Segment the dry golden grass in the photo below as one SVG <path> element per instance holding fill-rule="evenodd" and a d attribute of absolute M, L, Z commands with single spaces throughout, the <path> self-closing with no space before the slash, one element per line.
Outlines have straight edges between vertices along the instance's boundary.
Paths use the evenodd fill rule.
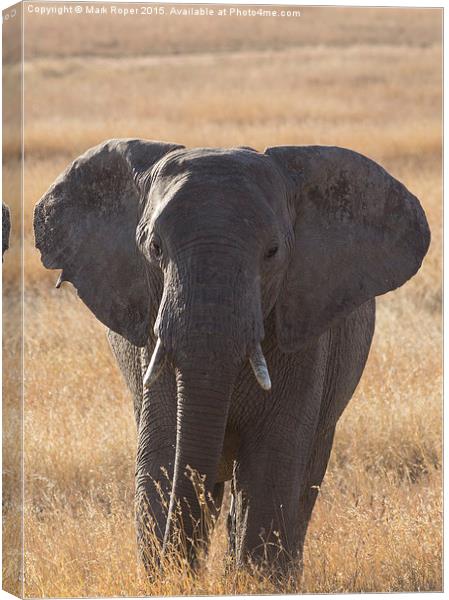
<path fill-rule="evenodd" d="M 172 54 L 187 54 L 207 52 L 220 53 L 250 49 L 267 49 L 277 50 L 291 47 L 324 45 L 338 48 L 356 45 L 360 43 L 374 46 L 389 44 L 425 47 L 440 42 L 442 37 L 441 12 L 434 9 L 426 10 L 334 8 L 301 7 L 301 18 L 248 18 L 230 17 L 222 18 L 215 16 L 206 18 L 151 15 L 126 19 L 114 16 L 94 16 L 90 15 L 42 17 L 26 13 L 27 54 L 34 57 L 125 57 Z M 294 7 L 283 7 L 290 11 Z"/>
<path fill-rule="evenodd" d="M 313 516 L 306 547 L 303 592 L 442 590 L 441 555 L 441 212 L 441 11 L 434 10 L 304 9 L 300 22 L 261 20 L 211 21 L 210 30 L 203 30 L 205 21 L 186 19 L 135 21 L 53 19 L 27 17 L 26 73 L 25 254 L 26 293 L 25 304 L 25 592 L 26 596 L 150 595 L 251 593 L 275 591 L 270 583 L 247 574 L 226 575 L 222 560 L 225 546 L 224 523 L 220 519 L 208 558 L 197 579 L 175 569 L 149 584 L 137 558 L 133 518 L 133 478 L 136 435 L 130 401 L 107 344 L 103 329 L 70 289 L 54 290 L 57 274 L 43 270 L 33 245 L 31 218 L 34 204 L 68 162 L 90 146 L 110 137 L 145 137 L 201 146 L 233 145 L 326 144 L 347 146 L 377 159 L 421 199 L 432 227 L 432 247 L 418 276 L 400 290 L 379 299 L 376 336 L 363 380 L 340 422 L 329 469 Z M 14 373 L 5 373 L 5 414 L 14 416 Z M 17 517 L 6 505 L 6 542 L 17 535 Z M 10 251 L 5 261 L 5 285 L 11 285 L 11 273 L 18 263 L 18 251 Z M 14 489 L 14 452 L 6 456 L 6 490 Z M 5 585 L 11 587 L 15 574 L 5 573 Z M 6 309 L 12 310 L 12 301 L 5 297 Z M 5 322 L 5 336 L 14 335 Z"/>

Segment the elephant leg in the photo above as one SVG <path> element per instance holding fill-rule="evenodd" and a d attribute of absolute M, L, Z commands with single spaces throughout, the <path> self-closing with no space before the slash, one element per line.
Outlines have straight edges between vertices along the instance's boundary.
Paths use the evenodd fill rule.
<path fill-rule="evenodd" d="M 289 575 L 293 575 L 299 549 L 298 506 L 301 489 L 301 477 L 297 467 L 298 456 L 296 452 L 284 455 L 285 449 L 280 447 L 276 453 L 272 448 L 266 447 L 241 459 L 235 469 L 233 513 L 231 517 L 231 542 L 234 547 L 237 567 L 246 564 L 254 565 L 273 580 L 286 583 L 290 580 Z"/>
<path fill-rule="evenodd" d="M 302 573 L 303 565 L 303 554 L 305 541 L 308 527 L 314 506 L 318 496 L 320 487 L 327 469 L 328 463 L 332 448 L 335 430 L 335 425 L 322 434 L 317 436 L 307 469 L 306 483 L 303 487 L 302 492 L 300 497 L 298 519 L 298 556 L 300 563 L 300 570 Z"/>
<path fill-rule="evenodd" d="M 138 434 L 138 445 L 136 465 L 136 521 L 139 550 L 143 561 L 148 571 L 159 562 L 167 521 L 168 510 L 172 488 L 176 442 L 176 387 L 174 375 L 166 368 L 150 391 L 144 389 Z"/>
<path fill-rule="evenodd" d="M 225 482 L 217 482 L 214 487 L 212 492 L 211 514 L 211 522 L 209 527 L 205 528 L 204 532 L 204 536 L 201 542 L 201 546 L 204 554 L 204 559 L 208 556 L 210 544 L 209 544 L 212 533 L 220 513 L 224 494 Z M 192 561 L 192 567 L 195 572 L 199 565 L 196 555 Z"/>
<path fill-rule="evenodd" d="M 229 513 L 227 517 L 227 525 L 228 547 L 228 554 L 231 559 L 234 559 L 236 554 L 236 509 L 235 496 L 234 477 L 231 481 L 231 501 Z"/>
<path fill-rule="evenodd" d="M 253 433 L 248 433 L 241 446 L 234 473 L 235 529 L 236 535 L 235 546 L 237 566 L 247 562 L 259 564 L 264 573 L 275 581 L 284 582 L 288 585 L 297 580 L 297 571 L 300 567 L 299 558 L 301 550 L 301 529 L 299 525 L 298 507 L 307 475 L 308 463 L 313 451 L 320 410 L 320 398 L 313 394 L 303 396 L 303 401 L 294 406 L 296 412 L 278 413 L 278 418 L 266 419 L 264 431 L 260 432 L 256 444 Z"/>
<path fill-rule="evenodd" d="M 231 492 L 230 507 L 226 522 L 227 536 L 227 550 L 225 556 L 225 565 L 226 573 L 230 573 L 235 567 L 237 563 L 237 526 L 236 495 L 234 482 L 235 480 L 235 474 L 231 482 Z M 240 567 L 243 561 L 240 561 Z"/>
<path fill-rule="evenodd" d="M 225 482 L 217 482 L 214 487 L 212 496 L 213 498 L 214 515 L 217 519 L 221 509 L 224 493 Z"/>
<path fill-rule="evenodd" d="M 204 533 L 206 537 L 202 540 L 207 553 L 208 548 L 208 544 L 215 525 L 220 513 L 224 494 L 225 482 L 217 482 L 214 486 L 211 496 L 212 496 L 212 502 L 210 506 L 210 511 L 211 523 L 209 527 L 205 529 Z"/>
<path fill-rule="evenodd" d="M 327 467 L 332 447 L 335 428 L 335 424 L 320 435 L 317 428 L 308 444 L 299 443 L 287 450 L 287 446 L 280 442 L 276 452 L 272 445 L 240 461 L 235 471 L 233 506 L 228 523 L 231 550 L 235 552 L 237 564 L 241 565 L 247 562 L 258 564 L 275 581 L 283 582 L 289 585 L 298 585 L 303 567 L 303 554 L 305 538 L 312 513 Z M 303 465 L 300 457 L 305 457 Z"/>

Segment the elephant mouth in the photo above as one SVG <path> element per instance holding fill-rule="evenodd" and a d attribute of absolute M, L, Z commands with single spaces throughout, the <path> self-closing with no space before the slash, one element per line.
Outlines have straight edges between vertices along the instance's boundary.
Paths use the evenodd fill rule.
<path fill-rule="evenodd" d="M 269 391 L 271 388 L 271 381 L 265 357 L 262 350 L 260 341 L 249 354 L 248 359 L 254 373 L 257 382 L 264 391 Z M 160 338 L 158 338 L 154 349 L 153 354 L 145 374 L 143 381 L 145 387 L 150 388 L 156 382 L 163 370 L 167 357 L 162 343 Z"/>

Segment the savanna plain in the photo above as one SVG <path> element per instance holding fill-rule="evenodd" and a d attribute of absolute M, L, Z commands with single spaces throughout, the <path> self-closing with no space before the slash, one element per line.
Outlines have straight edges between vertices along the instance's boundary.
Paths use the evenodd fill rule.
<path fill-rule="evenodd" d="M 289 591 L 249 572 L 227 572 L 222 561 L 226 544 L 224 514 L 219 518 L 210 550 L 195 578 L 179 564 L 148 582 L 138 559 L 134 531 L 134 463 L 136 436 L 131 400 L 110 352 L 103 327 L 89 312 L 68 284 L 56 291 L 57 272 L 45 271 L 33 246 L 32 215 L 34 205 L 65 166 L 87 148 L 111 137 L 138 137 L 179 142 L 191 146 L 251 146 L 262 151 L 268 145 L 307 144 L 339 145 L 352 148 L 376 160 L 420 198 L 432 229 L 432 244 L 420 273 L 402 288 L 378 299 L 377 330 L 364 376 L 338 427 L 331 459 L 311 523 L 305 550 L 305 567 L 300 589 L 304 592 L 423 591 L 442 590 L 442 360 L 441 303 L 442 203 L 441 150 L 441 10 L 404 9 L 305 8 L 297 19 L 140 17 L 130 21 L 109 16 L 25 17 L 25 127 L 24 256 L 25 260 L 24 509 L 25 595 L 30 597 L 270 593 Z M 19 257 L 17 208 L 13 209 L 13 242 L 4 262 L 4 419 L 11 422 L 20 418 L 16 389 L 18 374 L 11 366 L 19 335 L 10 316 L 19 309 L 11 288 Z M 19 520 L 13 492 L 21 484 L 16 465 L 21 447 L 13 427 L 5 435 L 4 468 L 4 551 L 8 554 L 19 538 Z M 5 141 L 9 149 L 5 173 L 18 174 L 19 162 L 14 137 L 5 125 Z M 4 588 L 17 589 L 17 571 L 4 561 Z M 19 66 L 8 64 L 4 78 L 13 77 Z M 4 199 L 14 193 L 4 176 Z"/>

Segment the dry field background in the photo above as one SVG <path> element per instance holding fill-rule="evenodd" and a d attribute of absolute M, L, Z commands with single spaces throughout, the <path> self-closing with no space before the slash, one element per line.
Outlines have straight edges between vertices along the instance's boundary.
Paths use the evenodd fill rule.
<path fill-rule="evenodd" d="M 218 524 L 210 555 L 196 580 L 175 570 L 149 584 L 136 557 L 133 516 L 133 484 L 135 433 L 131 403 L 108 347 L 104 331 L 70 287 L 54 290 L 57 273 L 45 271 L 33 246 L 31 223 L 33 206 L 63 168 L 88 147 L 110 137 L 138 137 L 175 141 L 191 146 L 250 145 L 261 150 L 267 145 L 288 144 L 342 145 L 364 153 L 382 164 L 422 200 L 432 229 L 432 247 L 418 276 L 398 291 L 379 298 L 376 337 L 362 382 L 339 425 L 329 468 L 313 518 L 306 547 L 303 592 L 333 592 L 441 590 L 441 491 L 441 262 L 442 240 L 441 120 L 441 10 L 389 9 L 304 8 L 300 19 L 136 17 L 42 17 L 26 14 L 25 111 L 25 371 L 25 595 L 34 597 L 53 596 L 223 594 L 283 591 L 246 573 L 238 577 L 224 573 L 222 561 L 225 546 L 224 523 Z M 4 415 L 14 415 L 16 374 L 7 368 L 12 355 L 8 346 L 4 360 Z M 7 291 L 19 256 L 17 247 L 6 256 L 3 285 Z M 5 453 L 5 494 L 15 485 L 12 453 Z M 18 534 L 7 497 L 5 517 L 5 542 Z M 17 334 L 5 320 L 5 338 L 17 341 Z M 6 571 L 3 586 L 12 587 L 15 574 Z M 18 162 L 12 158 L 5 167 L 17 174 Z M 6 294 L 5 310 L 14 310 L 14 301 Z M 14 193 L 5 182 L 4 197 Z"/>

